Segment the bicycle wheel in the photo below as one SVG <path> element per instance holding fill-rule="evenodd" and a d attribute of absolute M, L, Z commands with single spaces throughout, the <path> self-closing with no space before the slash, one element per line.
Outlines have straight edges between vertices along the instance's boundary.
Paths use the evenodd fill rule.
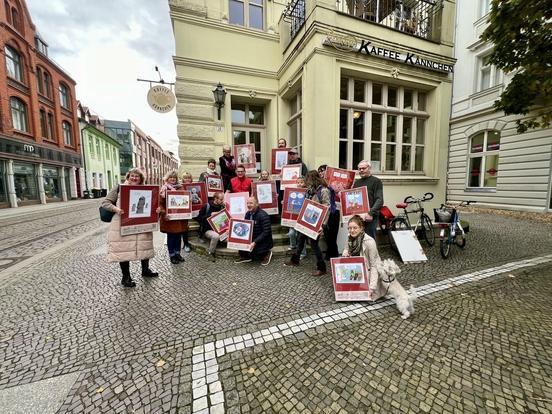
<path fill-rule="evenodd" d="M 402 217 L 395 217 L 391 222 L 389 228 L 388 236 L 391 249 L 395 251 L 395 252 L 399 252 L 395 242 L 393 238 L 392 232 L 394 231 L 401 230 L 409 230 L 410 228 L 408 225 L 407 221 Z"/>
<path fill-rule="evenodd" d="M 423 214 L 421 218 L 421 226 L 423 230 L 423 236 L 429 246 L 433 246 L 435 242 L 435 234 L 433 226 L 433 224 L 430 218 L 427 214 Z"/>
<path fill-rule="evenodd" d="M 440 240 L 440 251 L 441 255 L 444 259 L 448 258 L 448 257 L 450 253 L 452 241 L 450 238 L 450 230 L 451 229 L 448 228 L 444 229 L 444 235 Z"/>

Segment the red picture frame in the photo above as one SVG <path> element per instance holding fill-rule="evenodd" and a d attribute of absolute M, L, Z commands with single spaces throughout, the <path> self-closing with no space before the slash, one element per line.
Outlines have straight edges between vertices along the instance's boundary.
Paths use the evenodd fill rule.
<path fill-rule="evenodd" d="M 294 164 L 290 165 L 288 164 L 282 168 L 281 173 L 281 180 L 280 189 L 284 189 L 288 187 L 295 187 L 296 185 L 297 178 L 301 176 L 302 172 L 302 164 Z"/>
<path fill-rule="evenodd" d="M 214 197 L 215 194 L 219 192 L 223 192 L 224 190 L 223 184 L 222 177 L 218 175 L 208 175 L 205 177 L 205 181 L 207 189 L 207 193 L 208 197 Z"/>
<path fill-rule="evenodd" d="M 341 204 L 342 222 L 345 223 L 354 215 L 361 215 L 368 214 L 370 210 L 367 188 L 364 186 L 341 191 Z"/>
<path fill-rule="evenodd" d="M 175 220 L 192 219 L 192 209 L 191 196 L 189 191 L 181 190 L 170 190 L 166 192 L 166 210 L 165 217 L 169 220 Z"/>
<path fill-rule="evenodd" d="M 362 256 L 357 256 L 353 257 L 331 258 L 332 277 L 336 301 L 369 301 L 373 299 L 369 289 L 370 275 L 368 268 L 366 264 L 366 259 Z"/>
<path fill-rule="evenodd" d="M 340 202 L 341 198 L 340 193 L 344 190 L 351 189 L 354 183 L 355 177 L 355 171 L 343 169 L 332 167 L 328 167 L 325 172 L 325 178 L 329 186 L 333 188 L 336 194 L 336 198 L 338 202 L 337 207 L 341 209 Z"/>
<path fill-rule="evenodd" d="M 252 251 L 252 246 L 251 248 L 253 233 L 253 227 L 254 223 L 252 220 L 238 219 L 231 218 L 229 225 L 227 247 L 229 249 Z"/>
<path fill-rule="evenodd" d="M 207 218 L 207 220 L 213 231 L 220 235 L 220 241 L 224 241 L 228 237 L 228 233 L 230 220 L 230 216 L 227 211 L 228 210 L 224 209 L 220 211 L 213 214 Z M 219 221 L 222 220 L 225 224 L 221 226 Z"/>
<path fill-rule="evenodd" d="M 236 162 L 236 166 L 243 165 L 245 169 L 246 174 L 257 174 L 255 144 L 241 144 L 239 145 L 233 145 L 233 152 L 234 158 Z"/>
<path fill-rule="evenodd" d="M 287 165 L 288 161 L 288 153 L 291 148 L 273 148 L 271 156 L 271 173 L 279 175 L 283 166 Z"/>
<path fill-rule="evenodd" d="M 224 201 L 225 201 L 226 208 L 231 218 L 244 219 L 245 215 L 247 211 L 247 200 L 250 196 L 248 192 L 241 192 L 237 193 L 225 193 Z"/>
<path fill-rule="evenodd" d="M 267 214 L 272 215 L 276 215 L 279 213 L 278 208 L 278 195 L 276 191 L 276 185 L 275 181 L 258 181 L 252 183 L 252 193 L 257 199 L 259 203 L 259 207 L 263 209 Z"/>
<path fill-rule="evenodd" d="M 322 229 L 322 227 L 329 210 L 328 206 L 315 202 L 307 198 L 304 202 L 296 221 L 294 228 L 308 237 L 312 239 L 317 239 Z"/>
<path fill-rule="evenodd" d="M 282 208 L 281 221 L 281 226 L 294 227 L 306 197 L 307 190 L 303 188 L 288 187 L 284 191 Z"/>
<path fill-rule="evenodd" d="M 192 205 L 192 217 L 197 217 L 202 207 L 208 202 L 207 188 L 205 182 L 194 182 L 190 183 L 183 184 L 183 189 L 190 192 L 191 199 Z"/>
<path fill-rule="evenodd" d="M 120 186 L 120 205 L 123 212 L 121 219 L 120 232 L 122 236 L 155 231 L 159 228 L 157 208 L 159 204 L 159 187 L 155 185 L 123 185 Z"/>

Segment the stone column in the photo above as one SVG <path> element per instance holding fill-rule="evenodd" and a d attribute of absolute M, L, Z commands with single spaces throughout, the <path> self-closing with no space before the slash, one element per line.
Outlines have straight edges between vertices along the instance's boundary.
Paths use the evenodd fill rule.
<path fill-rule="evenodd" d="M 13 160 L 7 160 L 7 181 L 8 197 L 11 208 L 18 208 L 17 197 L 15 187 L 13 167 Z"/>
<path fill-rule="evenodd" d="M 58 170 L 58 175 L 60 179 L 61 183 L 62 202 L 63 201 L 65 202 L 68 201 L 66 184 L 65 181 L 65 168 L 63 167 L 59 167 Z"/>
<path fill-rule="evenodd" d="M 70 199 L 74 199 L 78 198 L 77 190 L 76 175 L 76 167 L 71 167 L 69 171 L 70 177 Z"/>
<path fill-rule="evenodd" d="M 42 163 L 38 163 L 37 173 L 38 183 L 39 197 L 41 204 L 46 204 L 46 197 L 44 189 L 43 172 L 43 167 Z"/>

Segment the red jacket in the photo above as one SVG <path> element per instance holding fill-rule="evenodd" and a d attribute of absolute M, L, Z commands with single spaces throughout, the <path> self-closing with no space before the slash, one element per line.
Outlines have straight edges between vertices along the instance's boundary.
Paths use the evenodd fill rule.
<path fill-rule="evenodd" d="M 246 192 L 251 193 L 252 180 L 250 178 L 244 177 L 243 178 L 237 177 L 233 177 L 230 182 L 231 186 L 231 193 Z"/>

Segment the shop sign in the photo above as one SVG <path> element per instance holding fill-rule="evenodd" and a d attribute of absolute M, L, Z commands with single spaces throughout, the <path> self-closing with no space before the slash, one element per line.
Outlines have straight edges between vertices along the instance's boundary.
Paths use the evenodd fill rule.
<path fill-rule="evenodd" d="M 148 103 L 153 110 L 160 113 L 166 113 L 171 111 L 175 107 L 176 103 L 176 99 L 174 94 L 171 89 L 165 86 L 161 85 L 155 85 L 149 89 L 147 96 Z"/>
<path fill-rule="evenodd" d="M 407 51 L 406 53 L 383 47 L 373 43 L 371 40 L 361 40 L 360 44 L 353 36 L 336 35 L 333 31 L 323 43 L 343 51 L 355 51 L 362 54 L 405 64 L 444 73 L 453 73 L 453 65 L 443 63 L 419 57 L 416 53 Z"/>

